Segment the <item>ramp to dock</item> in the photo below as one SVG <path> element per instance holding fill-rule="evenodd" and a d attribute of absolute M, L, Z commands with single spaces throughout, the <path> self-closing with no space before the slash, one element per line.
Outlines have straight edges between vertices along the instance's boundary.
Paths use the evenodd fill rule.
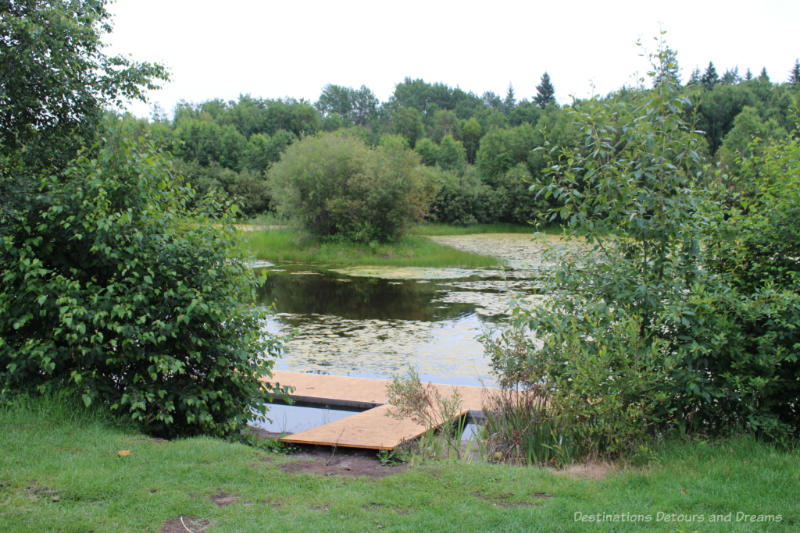
<path fill-rule="evenodd" d="M 284 437 L 280 441 L 288 443 L 384 450 L 393 449 L 405 442 L 417 438 L 428 429 L 409 418 L 398 419 L 389 415 L 390 408 L 387 387 L 391 382 L 384 380 L 275 371 L 269 381 L 294 388 L 290 398 L 299 404 L 323 407 L 333 407 L 366 410 L 352 416 L 295 434 Z M 462 415 L 469 413 L 474 417 L 479 417 L 489 393 L 496 390 L 471 386 L 432 385 L 444 397 L 449 397 L 457 389 L 461 399 Z"/>

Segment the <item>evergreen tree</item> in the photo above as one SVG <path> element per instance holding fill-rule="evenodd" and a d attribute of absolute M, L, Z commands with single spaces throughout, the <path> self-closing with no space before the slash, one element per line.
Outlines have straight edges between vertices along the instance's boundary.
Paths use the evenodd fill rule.
<path fill-rule="evenodd" d="M 499 96 L 495 93 L 491 91 L 485 91 L 482 96 L 482 100 L 485 106 L 489 108 L 494 109 L 503 110 L 503 102 Z"/>
<path fill-rule="evenodd" d="M 715 68 L 712 61 L 710 61 L 708 66 L 701 78 L 701 82 L 706 90 L 711 90 L 716 84 L 719 80 L 719 78 Z"/>
<path fill-rule="evenodd" d="M 516 105 L 514 90 L 512 84 L 509 84 L 507 94 L 503 103 L 505 112 L 508 114 L 513 110 Z"/>
<path fill-rule="evenodd" d="M 794 85 L 800 84 L 800 60 L 796 60 L 795 64 L 792 69 L 790 73 L 789 82 Z"/>
<path fill-rule="evenodd" d="M 699 68 L 695 68 L 692 72 L 688 81 L 687 84 L 688 87 L 700 85 L 701 81 L 701 74 Z"/>
<path fill-rule="evenodd" d="M 752 80 L 753 78 L 753 76 L 751 70 L 748 68 L 745 75 L 745 80 L 748 81 Z"/>
<path fill-rule="evenodd" d="M 734 67 L 733 69 L 726 70 L 722 77 L 721 81 L 723 84 L 732 85 L 738 84 L 741 80 L 738 71 L 738 67 Z"/>
<path fill-rule="evenodd" d="M 768 82 L 770 81 L 765 67 L 762 67 L 762 70 L 760 74 L 758 79 L 761 81 L 765 81 Z"/>
<path fill-rule="evenodd" d="M 552 84 L 548 73 L 546 72 L 542 75 L 540 83 L 537 87 L 537 94 L 534 99 L 535 103 L 540 107 L 543 108 L 555 102 L 554 93 L 554 88 Z"/>

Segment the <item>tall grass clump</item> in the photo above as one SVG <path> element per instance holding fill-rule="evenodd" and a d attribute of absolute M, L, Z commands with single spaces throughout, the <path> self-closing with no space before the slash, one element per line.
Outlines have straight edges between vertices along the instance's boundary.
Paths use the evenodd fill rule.
<path fill-rule="evenodd" d="M 422 459 L 440 459 L 451 458 L 460 459 L 462 455 L 461 438 L 466 422 L 466 416 L 461 404 L 461 396 L 455 387 L 449 395 L 441 392 L 430 384 L 426 385 L 422 383 L 417 372 L 413 369 L 409 369 L 406 376 L 394 376 L 392 383 L 388 385 L 387 390 L 392 408 L 389 415 L 398 418 L 410 418 L 426 428 L 426 432 L 420 439 L 418 450 Z"/>

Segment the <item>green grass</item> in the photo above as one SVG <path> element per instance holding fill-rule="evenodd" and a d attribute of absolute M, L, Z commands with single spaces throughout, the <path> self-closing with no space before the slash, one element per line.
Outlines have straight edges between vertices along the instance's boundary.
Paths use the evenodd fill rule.
<path fill-rule="evenodd" d="M 279 262 L 294 262 L 330 265 L 349 265 L 389 266 L 450 267 L 477 268 L 499 266 L 501 261 L 492 257 L 457 250 L 451 247 L 440 245 L 423 236 L 408 235 L 392 243 L 359 244 L 345 241 L 321 240 L 304 237 L 289 229 L 272 229 L 274 230 L 245 232 L 242 236 L 243 244 L 256 258 Z"/>
<path fill-rule="evenodd" d="M 283 218 L 272 212 L 267 212 L 265 213 L 258 214 L 248 218 L 243 218 L 237 221 L 237 224 L 259 226 L 287 225 L 287 221 Z"/>
<path fill-rule="evenodd" d="M 442 463 L 415 467 L 382 479 L 286 474 L 279 466 L 295 459 L 216 439 L 196 438 L 166 442 L 151 440 L 127 428 L 115 426 L 99 415 L 87 415 L 69 402 L 32 401 L 0 408 L 0 523 L 4 532 L 71 531 L 158 531 L 166 520 L 195 516 L 212 522 L 211 531 L 372 531 L 380 529 L 387 531 L 643 531 L 797 531 L 800 524 L 800 452 L 779 451 L 744 436 L 714 444 L 699 442 L 670 443 L 657 451 L 655 460 L 645 468 L 623 468 L 601 479 L 573 479 L 548 469 L 482 464 Z M 652 517 L 646 525 L 621 522 L 576 523 L 575 515 L 635 513 Z M 782 515 L 781 523 L 736 522 L 736 513 Z M 659 513 L 704 516 L 703 523 L 658 521 Z M 220 508 L 209 499 L 220 491 L 237 496 L 237 502 Z M 732 515 L 732 522 L 707 523 L 711 515 Z M 129 457 L 117 457 L 118 450 L 131 450 Z"/>

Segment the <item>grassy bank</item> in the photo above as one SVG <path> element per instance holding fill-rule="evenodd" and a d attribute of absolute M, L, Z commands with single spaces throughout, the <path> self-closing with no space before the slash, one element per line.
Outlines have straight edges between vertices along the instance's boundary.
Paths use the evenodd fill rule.
<path fill-rule="evenodd" d="M 649 529 L 668 531 L 796 531 L 800 523 L 800 452 L 779 451 L 745 437 L 714 444 L 674 442 L 657 451 L 656 458 L 647 468 L 573 469 L 567 474 L 546 469 L 482 464 L 449 463 L 414 467 L 380 479 L 285 473 L 284 467 L 298 459 L 214 439 L 196 438 L 167 442 L 150 439 L 131 430 L 114 426 L 100 416 L 86 415 L 68 403 L 35 401 L 0 409 L 0 522 L 4 531 L 158 531 L 169 521 L 178 528 L 180 516 L 196 531 L 411 531 L 638 531 Z M 748 522 L 739 513 L 750 515 L 781 515 L 781 522 Z M 652 518 L 647 524 L 622 522 L 624 512 Z M 713 514 L 725 518 L 731 513 L 731 522 L 708 523 Z M 609 514 L 601 525 L 588 521 L 599 513 Z M 130 450 L 130 455 L 118 457 L 119 450 Z M 676 512 L 672 522 L 663 518 Z"/>
<path fill-rule="evenodd" d="M 272 229 L 272 230 L 246 232 L 242 234 L 243 243 L 255 258 L 279 262 L 296 262 L 332 265 L 364 265 L 387 266 L 454 267 L 473 268 L 500 266 L 500 260 L 491 257 L 462 251 L 435 243 L 423 236 L 409 235 L 391 243 L 358 244 L 345 241 L 332 241 L 315 239 L 304 237 L 289 229 Z"/>

